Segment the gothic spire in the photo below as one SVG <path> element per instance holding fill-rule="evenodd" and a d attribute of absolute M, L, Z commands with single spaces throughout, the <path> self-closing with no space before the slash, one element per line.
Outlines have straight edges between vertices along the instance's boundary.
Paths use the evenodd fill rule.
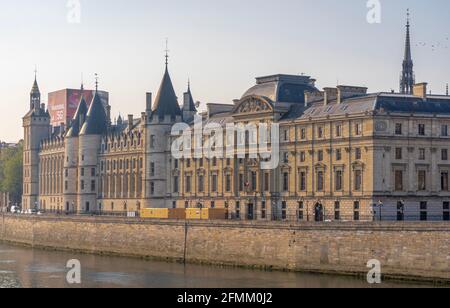
<path fill-rule="evenodd" d="M 34 73 L 35 79 L 34 77 L 34 81 L 30 94 L 30 109 L 39 109 L 40 107 L 40 102 L 41 96 L 37 80 L 37 69 L 35 69 Z"/>
<path fill-rule="evenodd" d="M 406 35 L 405 47 L 405 51 L 404 58 L 402 66 L 402 71 L 400 83 L 400 93 L 405 94 L 413 94 L 413 87 L 415 83 L 415 78 L 413 68 L 413 64 L 411 48 L 410 22 L 410 12 L 408 8 L 407 14 Z"/>

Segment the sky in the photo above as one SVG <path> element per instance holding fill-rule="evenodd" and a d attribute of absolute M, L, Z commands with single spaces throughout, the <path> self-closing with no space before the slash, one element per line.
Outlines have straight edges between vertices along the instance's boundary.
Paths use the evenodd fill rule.
<path fill-rule="evenodd" d="M 0 92 L 2 96 L 0 107 L 0 140 L 14 142 L 23 137 L 22 118 L 29 108 L 29 94 L 34 78 L 35 65 L 43 101 L 47 103 L 47 93 L 64 88 L 79 88 L 82 74 L 86 88 L 94 88 L 94 74 L 98 72 L 100 88 L 109 92 L 113 116 L 132 114 L 139 115 L 145 108 L 145 92 L 153 92 L 155 97 L 163 75 L 165 42 L 169 39 L 169 69 L 180 103 L 189 78 L 194 99 L 203 103 L 231 103 L 255 83 L 254 77 L 280 73 L 289 74 L 305 74 L 317 79 L 317 87 L 322 88 L 339 84 L 367 86 L 370 92 L 397 90 L 404 50 L 406 11 L 410 7 L 413 56 L 417 82 L 428 82 L 433 93 L 445 94 L 445 84 L 450 82 L 450 0 L 381 0 L 381 23 L 368 23 L 368 0 L 173 0 L 79 0 L 80 8 L 79 23 L 72 13 L 71 5 L 78 0 L 0 0 Z"/>

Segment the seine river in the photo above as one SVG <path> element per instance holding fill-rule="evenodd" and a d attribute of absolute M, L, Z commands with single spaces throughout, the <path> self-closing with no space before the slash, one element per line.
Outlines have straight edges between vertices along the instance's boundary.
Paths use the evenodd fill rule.
<path fill-rule="evenodd" d="M 130 258 L 110 257 L 71 253 L 40 250 L 0 243 L 0 288 L 26 288 L 30 287 L 45 288 L 77 287 L 88 288 L 107 287 L 154 288 L 159 287 L 178 288 L 301 288 L 329 287 L 346 288 L 370 287 L 363 279 L 330 276 L 279 272 L 270 272 L 218 267 L 178 264 L 148 261 Z M 81 285 L 70 285 L 65 281 L 68 270 L 66 266 L 67 260 L 76 259 L 81 262 Z M 384 287 L 421 287 L 418 285 L 404 285 L 390 282 L 380 285 Z"/>

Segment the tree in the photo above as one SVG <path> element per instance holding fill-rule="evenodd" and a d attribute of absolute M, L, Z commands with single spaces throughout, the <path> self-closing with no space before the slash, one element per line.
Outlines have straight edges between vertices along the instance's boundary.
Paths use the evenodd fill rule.
<path fill-rule="evenodd" d="M 0 154 L 0 191 L 10 194 L 10 199 L 12 203 L 19 203 L 21 202 L 23 183 L 23 144 L 21 141 L 18 146 L 13 148 L 7 148 L 2 150 Z"/>

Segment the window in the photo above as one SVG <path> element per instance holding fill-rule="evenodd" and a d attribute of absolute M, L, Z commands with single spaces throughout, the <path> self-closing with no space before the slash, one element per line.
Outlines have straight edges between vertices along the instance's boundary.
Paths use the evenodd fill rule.
<path fill-rule="evenodd" d="M 85 169 L 83 168 L 81 168 L 80 172 L 81 176 L 84 176 L 85 174 Z"/>
<path fill-rule="evenodd" d="M 336 161 L 341 161 L 342 159 L 342 150 L 340 149 L 336 149 Z"/>
<path fill-rule="evenodd" d="M 155 176 L 155 163 L 153 162 L 151 162 L 150 167 L 150 176 L 153 176 L 151 177 Z"/>
<path fill-rule="evenodd" d="M 238 200 L 236 203 L 236 218 L 238 218 L 239 220 L 240 216 L 240 203 Z"/>
<path fill-rule="evenodd" d="M 319 162 L 323 161 L 324 157 L 324 155 L 323 150 L 319 150 L 318 153 L 318 160 Z"/>
<path fill-rule="evenodd" d="M 287 164 L 289 163 L 289 153 L 287 152 L 286 151 L 283 155 L 283 162 Z"/>
<path fill-rule="evenodd" d="M 217 159 L 215 156 L 212 160 L 212 166 L 215 167 L 217 166 Z"/>
<path fill-rule="evenodd" d="M 284 135 L 284 141 L 289 141 L 289 130 L 287 129 L 283 131 Z"/>
<path fill-rule="evenodd" d="M 360 191 L 362 188 L 362 171 L 360 170 L 355 170 L 354 179 L 354 187 L 355 191 Z"/>
<path fill-rule="evenodd" d="M 174 159 L 174 168 L 177 169 L 179 168 L 179 163 L 178 159 Z"/>
<path fill-rule="evenodd" d="M 444 209 L 443 216 L 443 220 L 446 221 L 450 221 L 450 211 L 449 213 L 450 207 L 450 202 L 444 202 L 443 205 L 443 211 Z"/>
<path fill-rule="evenodd" d="M 150 138 L 150 148 L 153 149 L 155 148 L 155 143 L 156 137 L 155 135 L 151 135 Z"/>
<path fill-rule="evenodd" d="M 204 177 L 203 175 L 199 175 L 198 180 L 198 190 L 200 193 L 204 192 Z"/>
<path fill-rule="evenodd" d="M 282 203 L 282 219 L 285 220 L 287 219 L 287 203 L 288 202 L 284 201 Z"/>
<path fill-rule="evenodd" d="M 65 177 L 68 177 L 69 173 L 68 169 L 66 169 L 65 172 Z"/>
<path fill-rule="evenodd" d="M 447 161 L 448 159 L 448 150 L 446 149 L 442 149 L 441 152 L 441 158 L 443 161 Z"/>
<path fill-rule="evenodd" d="M 68 181 L 65 181 L 65 189 L 67 192 L 68 188 Z"/>
<path fill-rule="evenodd" d="M 173 180 L 174 182 L 174 190 L 173 188 L 174 193 L 178 193 L 179 191 L 179 177 L 177 176 L 175 176 Z"/>
<path fill-rule="evenodd" d="M 441 136 L 444 137 L 448 137 L 448 125 L 442 125 L 441 128 Z"/>
<path fill-rule="evenodd" d="M 230 192 L 231 190 L 231 175 L 227 174 L 226 177 L 226 192 Z"/>
<path fill-rule="evenodd" d="M 217 192 L 218 188 L 217 175 L 212 175 L 212 192 Z"/>
<path fill-rule="evenodd" d="M 358 136 L 362 135 L 362 124 L 360 123 L 356 123 L 355 126 L 355 135 Z"/>
<path fill-rule="evenodd" d="M 342 179 L 343 172 L 341 170 L 337 170 L 335 174 L 335 189 L 336 191 L 340 191 L 342 190 L 342 186 L 343 178 Z"/>
<path fill-rule="evenodd" d="M 229 158 L 226 159 L 226 164 L 227 166 L 231 166 L 231 159 Z"/>
<path fill-rule="evenodd" d="M 342 126 L 343 125 L 340 124 L 336 125 L 336 137 L 342 137 Z"/>
<path fill-rule="evenodd" d="M 419 160 L 425 160 L 426 158 L 426 150 L 424 148 L 420 148 L 419 151 Z"/>
<path fill-rule="evenodd" d="M 317 191 L 323 191 L 324 189 L 324 172 L 322 171 L 318 171 L 317 174 Z"/>
<path fill-rule="evenodd" d="M 252 172 L 251 175 L 251 185 L 252 191 L 256 191 L 257 189 L 257 174 L 256 172 Z"/>
<path fill-rule="evenodd" d="M 302 163 L 306 161 L 306 154 L 303 150 L 301 153 L 300 151 L 300 160 Z"/>
<path fill-rule="evenodd" d="M 283 191 L 289 191 L 289 173 L 283 173 Z"/>
<path fill-rule="evenodd" d="M 199 161 L 199 166 L 202 168 L 204 166 L 204 162 L 203 158 L 200 158 Z"/>
<path fill-rule="evenodd" d="M 448 171 L 444 171 L 442 172 L 441 173 L 441 190 L 446 192 L 449 191 L 449 175 Z"/>
<path fill-rule="evenodd" d="M 399 170 L 396 170 L 395 173 L 395 191 L 403 191 L 403 171 Z"/>
<path fill-rule="evenodd" d="M 244 187 L 245 185 L 244 180 L 244 176 L 243 174 L 239 174 L 239 191 L 242 192 L 244 191 Z"/>
<path fill-rule="evenodd" d="M 186 178 L 185 189 L 186 193 L 190 193 L 191 191 L 191 176 L 186 176 Z"/>
<path fill-rule="evenodd" d="M 95 192 L 96 188 L 96 182 L 97 181 L 93 180 L 91 182 L 91 192 Z"/>
<path fill-rule="evenodd" d="M 301 128 L 300 131 L 300 138 L 301 140 L 305 140 L 306 138 L 306 130 L 305 128 Z"/>
<path fill-rule="evenodd" d="M 214 209 L 215 207 L 215 203 L 213 200 L 211 203 L 211 208 Z"/>
<path fill-rule="evenodd" d="M 188 159 L 186 161 L 186 167 L 189 168 L 191 167 L 191 161 L 192 160 Z"/>
<path fill-rule="evenodd" d="M 418 135 L 421 136 L 425 136 L 425 124 L 419 124 L 418 127 Z"/>
<path fill-rule="evenodd" d="M 450 202 L 446 201 L 448 202 L 443 202 L 443 210 L 445 211 L 446 209 L 446 211 L 450 210 Z"/>
<path fill-rule="evenodd" d="M 355 151 L 355 159 L 357 160 L 361 160 L 362 157 L 361 148 L 356 148 Z"/>
<path fill-rule="evenodd" d="M 418 173 L 418 190 L 421 191 L 425 191 L 426 189 L 426 171 L 422 170 L 419 170 Z"/>
<path fill-rule="evenodd" d="M 319 139 L 322 139 L 324 136 L 324 131 L 323 127 L 319 126 L 317 130 L 317 135 Z"/>
<path fill-rule="evenodd" d="M 150 194 L 153 195 L 154 195 L 155 191 L 155 184 L 156 183 L 152 182 L 150 184 Z"/>
<path fill-rule="evenodd" d="M 300 188 L 299 186 L 300 190 L 301 191 L 306 191 L 306 173 L 305 171 L 301 171 L 300 174 Z"/>
<path fill-rule="evenodd" d="M 397 135 L 401 135 L 403 134 L 402 129 L 402 124 L 400 123 L 396 123 L 395 126 L 395 134 Z"/>
<path fill-rule="evenodd" d="M 335 220 L 339 220 L 341 219 L 340 210 L 340 203 L 341 202 L 337 201 L 335 203 L 335 213 L 334 217 L 335 215 Z"/>
<path fill-rule="evenodd" d="M 80 186 L 82 191 L 83 190 L 85 189 L 85 184 L 84 180 L 81 180 Z"/>
<path fill-rule="evenodd" d="M 403 155 L 402 154 L 403 150 L 402 152 L 402 148 L 396 148 L 395 151 L 395 159 L 400 160 L 401 160 Z"/>
<path fill-rule="evenodd" d="M 423 201 L 424 202 L 420 202 L 420 220 L 423 221 L 428 221 L 427 202 Z"/>
<path fill-rule="evenodd" d="M 269 192 L 270 190 L 270 175 L 269 173 L 265 173 L 264 176 L 264 191 Z"/>

